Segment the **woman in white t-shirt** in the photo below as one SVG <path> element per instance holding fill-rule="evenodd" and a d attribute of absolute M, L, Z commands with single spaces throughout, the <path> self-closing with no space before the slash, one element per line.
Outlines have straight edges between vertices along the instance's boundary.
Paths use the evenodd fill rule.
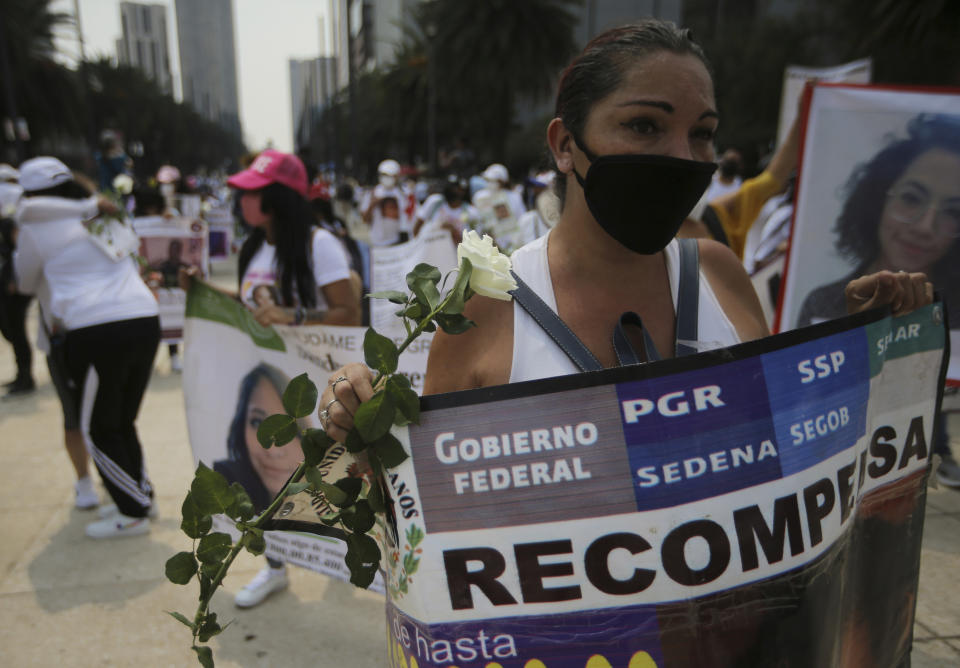
<path fill-rule="evenodd" d="M 267 149 L 245 170 L 229 178 L 227 183 L 239 191 L 243 220 L 252 230 L 239 252 L 240 298 L 261 324 L 312 324 L 359 325 L 361 310 L 350 276 L 349 261 L 339 241 L 329 232 L 314 225 L 314 218 L 305 197 L 308 187 L 305 167 L 296 156 Z"/>
<path fill-rule="evenodd" d="M 339 240 L 329 232 L 318 227 L 306 198 L 308 183 L 304 165 L 296 156 L 268 149 L 259 155 L 249 168 L 230 177 L 227 183 L 238 191 L 243 222 L 252 229 L 240 250 L 238 261 L 239 298 L 253 313 L 258 322 L 265 326 L 274 324 L 295 325 L 302 324 L 361 325 L 361 303 L 351 279 L 348 257 Z M 245 608 L 256 606 L 274 592 L 284 589 L 289 584 L 283 562 L 268 558 L 268 564 L 235 596 L 235 605 Z M 282 447 L 299 449 L 296 441 Z"/>

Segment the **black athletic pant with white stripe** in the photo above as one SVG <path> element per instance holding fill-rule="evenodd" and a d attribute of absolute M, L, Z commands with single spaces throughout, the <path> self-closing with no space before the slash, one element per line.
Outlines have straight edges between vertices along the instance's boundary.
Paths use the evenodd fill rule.
<path fill-rule="evenodd" d="M 145 471 L 141 445 L 134 425 L 151 373 L 160 338 L 159 318 L 155 316 L 107 323 L 69 331 L 66 340 L 67 362 L 71 377 L 82 395 L 81 426 L 89 437 L 91 456 L 112 499 L 122 514 L 133 517 L 145 517 L 152 502 L 153 491 Z"/>

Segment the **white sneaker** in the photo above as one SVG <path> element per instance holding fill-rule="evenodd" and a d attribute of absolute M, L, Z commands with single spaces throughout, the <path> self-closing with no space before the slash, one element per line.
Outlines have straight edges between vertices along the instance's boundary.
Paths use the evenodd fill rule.
<path fill-rule="evenodd" d="M 119 514 L 118 507 L 114 504 L 105 504 L 98 507 L 97 512 L 98 517 L 102 519 L 107 519 Z M 152 504 L 148 510 L 147 517 L 153 521 L 159 517 L 158 510 L 155 504 Z"/>
<path fill-rule="evenodd" d="M 150 528 L 148 518 L 131 517 L 117 513 L 111 517 L 88 524 L 85 531 L 88 537 L 97 539 L 106 538 L 113 538 L 142 535 L 148 533 Z"/>
<path fill-rule="evenodd" d="M 178 354 L 170 355 L 170 364 L 172 372 L 181 373 L 183 370 L 183 366 L 181 358 Z"/>
<path fill-rule="evenodd" d="M 99 499 L 90 476 L 79 479 L 75 482 L 75 507 L 82 510 L 89 510 L 99 506 Z"/>
<path fill-rule="evenodd" d="M 251 582 L 241 589 L 235 596 L 235 606 L 242 608 L 249 608 L 258 605 L 273 593 L 287 588 L 289 584 L 285 566 L 275 569 L 268 565 L 258 572 Z"/>

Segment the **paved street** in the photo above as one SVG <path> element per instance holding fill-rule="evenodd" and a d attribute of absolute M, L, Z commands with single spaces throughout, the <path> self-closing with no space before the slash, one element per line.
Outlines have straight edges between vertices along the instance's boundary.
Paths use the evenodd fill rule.
<path fill-rule="evenodd" d="M 170 609 L 193 616 L 196 587 L 179 587 L 166 582 L 162 570 L 166 558 L 190 545 L 179 529 L 179 507 L 193 473 L 188 441 L 179 374 L 171 373 L 165 347 L 161 350 L 138 424 L 151 476 L 157 491 L 160 516 L 149 535 L 121 540 L 91 541 L 82 534 L 93 513 L 73 510 L 73 475 L 62 444 L 60 409 L 41 357 L 34 361 L 40 390 L 26 398 L 0 404 L 0 655 L 3 666 L 179 666 L 195 664 L 189 648 L 189 631 L 162 612 Z M 244 555 L 237 563 L 214 607 L 223 619 L 236 621 L 213 645 L 218 666 L 383 666 L 385 629 L 382 598 L 328 578 L 291 568 L 291 588 L 250 612 L 235 610 L 230 596 L 262 566 L 260 560 Z M 929 490 L 913 661 L 915 668 L 960 666 L 960 491 Z M 0 380 L 14 376 L 12 354 L 6 345 L 0 346 Z M 960 449 L 960 415 L 950 418 L 955 447 Z"/>

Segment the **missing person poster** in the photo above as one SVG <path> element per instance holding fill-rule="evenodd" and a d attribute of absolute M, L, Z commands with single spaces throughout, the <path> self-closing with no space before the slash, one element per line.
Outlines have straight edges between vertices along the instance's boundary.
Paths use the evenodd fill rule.
<path fill-rule="evenodd" d="M 898 319 L 874 311 L 724 349 L 656 363 L 422 398 L 421 424 L 393 430 L 412 457 L 387 473 L 395 521 L 381 532 L 386 603 L 388 663 L 391 667 L 632 668 L 775 666 L 786 668 L 897 667 L 909 660 L 935 414 L 946 366 L 944 308 L 940 301 Z"/>
<path fill-rule="evenodd" d="M 177 343 L 182 339 L 186 296 L 184 290 L 179 287 L 178 276 L 180 268 L 192 266 L 201 267 L 206 274 L 209 270 L 208 240 L 205 226 L 200 222 L 183 217 L 148 216 L 133 218 L 133 225 L 140 239 L 139 255 L 143 260 L 141 270 L 144 280 L 158 301 L 162 340 L 167 343 Z"/>
<path fill-rule="evenodd" d="M 394 290 L 408 293 L 409 289 L 406 283 L 406 276 L 417 264 L 428 263 L 438 268 L 444 277 L 458 266 L 455 246 L 449 233 L 446 229 L 426 227 L 418 236 L 409 241 L 391 246 L 372 246 L 370 250 L 371 258 L 370 278 L 371 292 Z M 402 340 L 407 334 L 401 319 L 394 314 L 400 307 L 382 299 L 375 299 L 370 301 L 370 323 L 379 333 Z"/>
<path fill-rule="evenodd" d="M 853 277 L 882 270 L 924 272 L 942 295 L 953 326 L 951 336 L 954 351 L 960 350 L 960 215 L 960 89 L 908 89 L 840 84 L 817 84 L 808 101 L 790 249 L 786 265 L 777 329 L 781 331 L 817 323 L 846 314 L 844 287 Z M 955 351 L 947 377 L 952 383 L 960 383 L 960 360 Z"/>
<path fill-rule="evenodd" d="M 796 116 L 799 103 L 806 81 L 815 81 L 835 83 L 870 83 L 872 74 L 872 58 L 865 58 L 833 67 L 819 68 L 792 65 L 785 68 L 781 98 L 777 137 L 777 147 L 783 143 Z"/>
<path fill-rule="evenodd" d="M 282 447 L 263 449 L 256 439 L 256 429 L 265 417 L 283 411 L 281 396 L 290 379 L 305 372 L 321 390 L 332 371 L 350 362 L 362 362 L 365 328 L 332 326 L 262 327 L 241 303 L 203 283 L 194 282 L 186 306 L 183 388 L 188 429 L 195 462 L 200 461 L 246 489 L 258 511 L 264 509 L 282 488 L 303 457 L 298 439 Z M 266 536 L 268 556 L 349 581 L 349 573 L 342 561 L 346 549 L 339 540 L 312 534 L 268 532 Z M 419 340 L 402 354 L 399 367 L 419 394 L 422 390 L 429 340 Z M 346 450 L 339 446 L 332 448 L 322 466 L 333 481 L 348 475 L 363 475 L 351 459 L 340 457 Z M 320 427 L 316 415 L 301 421 L 301 428 Z M 218 531 L 230 531 L 230 521 L 220 517 L 217 522 Z M 318 506 L 309 506 L 314 519 L 325 511 Z"/>

